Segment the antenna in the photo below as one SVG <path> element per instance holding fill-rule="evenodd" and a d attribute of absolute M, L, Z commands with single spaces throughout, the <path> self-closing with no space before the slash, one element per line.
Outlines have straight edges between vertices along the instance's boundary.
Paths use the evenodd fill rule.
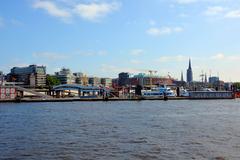
<path fill-rule="evenodd" d="M 212 70 L 210 68 L 209 74 L 210 72 L 210 77 L 212 77 Z"/>

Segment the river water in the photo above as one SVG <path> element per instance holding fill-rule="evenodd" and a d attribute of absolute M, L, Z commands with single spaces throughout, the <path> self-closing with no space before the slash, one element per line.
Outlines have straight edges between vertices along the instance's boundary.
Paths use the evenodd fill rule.
<path fill-rule="evenodd" d="M 188 101 L 183 100 L 181 101 L 151 101 L 129 102 L 85 102 L 51 103 L 42 103 L 0 104 L 0 159 L 19 160 L 37 160 L 41 159 L 48 160 L 60 159 L 67 160 L 129 160 L 186 160 L 190 159 L 205 160 L 219 159 L 240 160 L 240 100 L 234 100 Z"/>

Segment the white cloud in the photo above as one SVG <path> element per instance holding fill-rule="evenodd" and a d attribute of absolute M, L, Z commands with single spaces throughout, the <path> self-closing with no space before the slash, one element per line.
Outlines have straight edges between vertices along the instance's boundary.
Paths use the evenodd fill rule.
<path fill-rule="evenodd" d="M 240 18 L 240 10 L 234 10 L 227 12 L 225 16 L 225 18 Z"/>
<path fill-rule="evenodd" d="M 197 2 L 197 0 L 176 0 L 177 3 L 182 4 L 189 4 Z"/>
<path fill-rule="evenodd" d="M 211 59 L 216 60 L 232 61 L 240 61 L 240 55 L 226 55 L 222 53 L 218 53 L 220 54 L 217 54 L 211 57 Z"/>
<path fill-rule="evenodd" d="M 209 16 L 215 16 L 222 15 L 224 19 L 225 18 L 240 18 L 240 10 L 238 10 L 230 9 L 225 7 L 219 6 L 215 6 L 211 7 L 208 7 L 206 11 L 204 11 L 204 15 Z"/>
<path fill-rule="evenodd" d="M 116 75 L 121 72 L 126 72 L 130 73 L 135 74 L 146 72 L 146 70 L 139 69 L 133 68 L 129 68 L 114 66 L 115 65 L 102 64 L 101 67 L 101 72 L 108 73 Z"/>
<path fill-rule="evenodd" d="M 180 15 L 179 13 L 179 17 L 184 18 L 189 17 L 189 15 L 185 13 L 181 13 Z"/>
<path fill-rule="evenodd" d="M 108 54 L 107 51 L 90 51 L 84 52 L 80 51 L 77 55 L 84 56 L 106 56 Z"/>
<path fill-rule="evenodd" d="M 186 4 L 201 3 L 218 3 L 223 2 L 232 1 L 234 0 L 172 0 L 175 2 L 179 4 Z"/>
<path fill-rule="evenodd" d="M 67 11 L 67 9 L 58 7 L 54 2 L 50 1 L 38 1 L 40 0 L 36 1 L 33 5 L 33 8 L 38 9 L 42 9 L 46 11 L 49 15 L 60 18 L 64 20 L 66 20 L 72 16 L 70 11 Z"/>
<path fill-rule="evenodd" d="M 155 26 L 156 25 L 156 21 L 154 20 L 150 20 L 149 23 L 151 26 Z"/>
<path fill-rule="evenodd" d="M 36 0 L 33 4 L 33 8 L 45 10 L 49 15 L 59 18 L 65 22 L 71 22 L 71 18 L 75 16 L 79 16 L 83 19 L 90 21 L 97 22 L 99 21 L 110 13 L 119 9 L 121 5 L 120 3 L 114 2 L 111 3 L 95 1 L 89 1 L 89 3 L 80 3 L 79 1 L 61 0 L 56 1 L 44 0 L 45 1 L 40 0 Z"/>
<path fill-rule="evenodd" d="M 214 6 L 212 7 L 208 7 L 206 11 L 203 13 L 208 16 L 213 16 L 221 14 L 226 11 L 226 8 L 221 6 Z"/>
<path fill-rule="evenodd" d="M 182 55 L 178 55 L 176 56 L 162 56 L 157 59 L 153 60 L 155 61 L 160 62 L 181 62 L 186 61 L 190 58 Z"/>
<path fill-rule="evenodd" d="M 180 27 L 174 27 L 176 28 L 172 28 L 172 32 L 182 32 L 184 29 Z"/>
<path fill-rule="evenodd" d="M 211 59 L 218 60 L 223 60 L 225 57 L 226 56 L 222 53 L 218 53 L 220 54 L 217 54 L 211 57 Z"/>
<path fill-rule="evenodd" d="M 33 57 L 38 58 L 43 58 L 49 60 L 60 60 L 68 58 L 68 56 L 61 54 L 49 52 L 40 52 L 38 53 L 33 53 Z"/>
<path fill-rule="evenodd" d="M 174 33 L 182 32 L 184 29 L 180 27 L 172 27 L 174 28 L 168 27 L 163 27 L 159 28 L 155 27 L 151 27 L 153 28 L 149 28 L 147 31 L 147 35 L 148 34 L 152 36 L 157 36 L 168 35 Z"/>
<path fill-rule="evenodd" d="M 84 4 L 80 4 L 76 5 L 74 10 L 76 14 L 77 14 L 84 19 L 92 21 L 99 21 L 100 18 L 104 17 L 108 14 L 114 11 L 119 9 L 120 5 L 119 3 L 114 2 L 112 3 L 96 3 Z"/>
<path fill-rule="evenodd" d="M 131 51 L 130 54 L 136 56 L 142 55 L 144 52 L 144 50 L 140 49 L 135 49 Z"/>

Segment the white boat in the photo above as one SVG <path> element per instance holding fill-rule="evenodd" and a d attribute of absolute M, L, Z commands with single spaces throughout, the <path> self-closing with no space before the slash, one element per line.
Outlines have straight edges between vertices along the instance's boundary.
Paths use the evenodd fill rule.
<path fill-rule="evenodd" d="M 185 89 L 180 89 L 180 96 L 183 97 L 189 97 L 189 92 Z"/>
<path fill-rule="evenodd" d="M 208 92 L 212 92 L 217 91 L 215 89 L 211 88 L 202 88 L 201 92 L 202 91 Z"/>
<path fill-rule="evenodd" d="M 147 90 L 142 91 L 142 95 L 145 97 L 163 97 L 164 95 L 164 94 L 168 97 L 176 97 L 176 93 L 168 87 L 167 87 L 163 86 L 165 87 L 160 87 L 152 89 L 153 90 L 149 90 L 145 91 Z"/>

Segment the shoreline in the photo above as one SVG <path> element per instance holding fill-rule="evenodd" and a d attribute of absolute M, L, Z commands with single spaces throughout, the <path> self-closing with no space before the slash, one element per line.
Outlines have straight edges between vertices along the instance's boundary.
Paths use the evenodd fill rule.
<path fill-rule="evenodd" d="M 51 102 L 97 102 L 104 101 L 102 102 L 121 101 L 160 101 L 183 100 L 233 100 L 236 98 L 198 98 L 180 97 L 169 97 L 166 99 L 162 98 L 151 98 L 127 99 L 119 98 L 111 99 L 93 98 L 85 98 L 87 99 L 81 98 L 61 98 L 45 99 L 41 99 L 35 98 L 37 99 L 31 99 L 27 98 L 19 100 L 12 99 L 0 100 L 0 103 L 34 103 Z"/>

